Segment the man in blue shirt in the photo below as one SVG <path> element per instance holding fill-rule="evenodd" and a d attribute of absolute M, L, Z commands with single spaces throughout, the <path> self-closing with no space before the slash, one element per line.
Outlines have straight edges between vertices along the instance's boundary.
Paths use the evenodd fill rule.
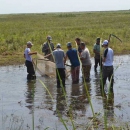
<path fill-rule="evenodd" d="M 69 41 L 67 44 L 68 52 L 67 50 L 65 60 L 66 62 L 67 58 L 70 60 L 71 66 L 71 71 L 72 83 L 75 84 L 73 83 L 78 83 L 79 82 L 79 78 L 80 64 L 78 56 L 78 53 L 76 49 L 72 48 L 72 45 Z"/>

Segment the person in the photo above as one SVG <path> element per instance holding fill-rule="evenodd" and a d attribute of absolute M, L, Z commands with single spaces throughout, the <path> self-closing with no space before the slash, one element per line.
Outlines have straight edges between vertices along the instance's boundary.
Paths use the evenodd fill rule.
<path fill-rule="evenodd" d="M 82 50 L 80 58 L 82 63 L 82 70 L 83 76 L 83 80 L 88 81 L 90 80 L 90 76 L 91 64 L 90 53 L 84 42 L 82 42 L 81 41 L 80 46 Z"/>
<path fill-rule="evenodd" d="M 82 51 L 82 49 L 80 47 L 81 39 L 79 38 L 75 38 L 75 43 L 76 43 L 78 47 L 78 51 L 80 55 Z"/>
<path fill-rule="evenodd" d="M 102 59 L 100 55 L 100 40 L 99 36 L 96 40 L 96 43 L 94 44 L 93 51 L 95 54 L 94 59 L 95 63 L 94 67 L 94 71 L 97 72 L 98 63 L 102 70 Z"/>
<path fill-rule="evenodd" d="M 48 40 L 43 44 L 42 51 L 43 52 L 45 56 L 49 54 L 53 51 L 54 51 L 54 44 L 50 41 L 52 41 L 52 37 L 48 35 L 46 39 Z M 53 56 L 51 55 L 47 58 L 51 61 L 54 62 Z"/>
<path fill-rule="evenodd" d="M 65 56 L 64 52 L 61 48 L 61 44 L 59 42 L 56 47 L 56 51 L 55 49 L 52 53 L 45 56 L 44 57 L 46 58 L 51 55 L 55 56 L 54 57 L 54 59 L 56 66 L 56 74 L 57 84 L 57 88 L 65 87 L 65 76 L 66 78 L 65 73 L 65 65 L 64 64 Z"/>
<path fill-rule="evenodd" d="M 25 64 L 27 68 L 27 74 L 28 72 L 27 78 L 28 80 L 35 79 L 36 78 L 34 69 L 32 61 L 32 59 L 31 55 L 37 54 L 37 52 L 31 52 L 31 48 L 33 44 L 31 43 L 33 42 L 28 41 L 27 43 L 27 47 L 24 52 L 24 58 L 26 59 Z"/>
<path fill-rule="evenodd" d="M 68 51 L 66 53 L 65 62 L 68 58 L 70 60 L 71 66 L 71 71 L 72 83 L 74 84 L 79 82 L 79 78 L 80 64 L 78 56 L 78 53 L 76 49 L 72 48 L 72 46 L 71 42 L 68 42 L 67 45 Z"/>
<path fill-rule="evenodd" d="M 108 40 L 104 40 L 102 46 L 103 46 L 105 50 L 104 49 L 103 59 L 103 63 L 102 78 L 102 82 L 101 80 L 102 84 L 103 85 L 101 85 L 104 91 L 104 86 L 106 83 L 107 77 L 110 83 L 110 89 L 109 87 L 110 92 L 113 92 L 113 84 L 114 80 L 113 75 L 113 60 L 114 54 L 113 50 L 109 47 L 108 46 L 108 42 L 109 44 Z"/>

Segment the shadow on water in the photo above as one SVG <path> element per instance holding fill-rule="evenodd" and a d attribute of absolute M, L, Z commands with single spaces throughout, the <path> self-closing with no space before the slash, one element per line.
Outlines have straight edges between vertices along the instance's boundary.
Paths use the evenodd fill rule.
<path fill-rule="evenodd" d="M 108 123 L 117 126 L 124 122 L 128 122 L 130 119 L 130 114 L 129 110 L 130 104 L 130 100 L 129 102 L 130 97 L 129 90 L 130 92 L 129 84 L 130 80 L 129 69 L 130 62 L 129 61 L 129 56 L 118 56 L 114 58 L 116 62 L 114 65 L 115 69 L 114 74 L 114 92 L 110 94 L 101 95 L 100 84 L 100 71 L 94 73 L 92 65 L 91 74 L 91 81 L 86 83 L 86 87 L 82 82 L 81 77 L 79 84 L 72 84 L 70 76 L 66 81 L 66 86 L 65 91 L 56 87 L 56 80 L 52 78 L 42 77 L 37 73 L 37 79 L 34 81 L 27 82 L 26 77 L 26 67 L 24 66 L 18 67 L 20 66 L 15 66 L 1 67 L 0 70 L 1 75 L 0 76 L 0 89 L 1 87 L 0 96 L 0 111 L 1 115 L 0 120 L 0 129 L 4 130 L 8 129 L 12 127 L 12 129 L 16 127 L 19 128 L 26 130 L 33 129 L 45 129 L 49 126 L 49 130 L 53 129 L 62 130 L 66 129 L 61 120 L 63 118 L 68 129 L 72 129 L 72 123 L 70 120 L 71 118 L 74 122 L 76 129 L 85 129 L 87 125 L 91 122 L 92 112 L 88 98 L 89 99 L 90 97 L 95 114 L 98 113 L 97 119 L 98 117 L 100 120 L 100 128 L 104 128 L 103 124 L 104 120 L 103 119 L 103 115 L 106 115 Z M 107 80 L 106 90 L 108 91 L 109 82 Z M 42 85 L 39 80 L 40 80 L 45 84 L 47 88 Z M 86 92 L 87 87 L 89 98 Z M 50 93 L 49 95 L 48 90 Z"/>

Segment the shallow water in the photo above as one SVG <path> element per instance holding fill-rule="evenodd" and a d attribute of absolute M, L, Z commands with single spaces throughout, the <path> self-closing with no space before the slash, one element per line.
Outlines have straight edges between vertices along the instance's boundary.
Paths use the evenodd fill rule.
<path fill-rule="evenodd" d="M 73 118 L 75 122 L 76 129 L 83 129 L 90 121 L 90 117 L 93 117 L 92 112 L 90 104 L 88 100 L 88 96 L 86 94 L 86 89 L 82 83 L 82 79 L 80 74 L 80 83 L 76 85 L 72 85 L 70 76 L 66 81 L 66 97 L 63 96 L 63 91 L 56 88 L 56 80 L 52 78 L 42 77 L 37 73 L 37 77 L 36 81 L 27 82 L 26 77 L 27 73 L 26 72 L 26 68 L 23 64 L 19 66 L 12 66 L 0 67 L 0 130 L 8 130 L 6 129 L 13 130 L 17 128 L 24 130 L 40 129 L 42 130 L 49 127 L 49 130 L 55 129 L 62 130 L 66 129 L 61 122 L 62 118 L 66 124 L 68 129 L 72 129 L 72 124 L 70 120 L 68 120 L 70 116 L 69 111 L 70 109 Z M 110 98 L 108 107 L 105 107 L 107 98 L 102 98 L 100 92 L 99 77 L 100 79 L 99 70 L 97 74 L 94 73 L 93 64 L 91 70 L 91 81 L 86 84 L 90 97 L 94 111 L 94 113 L 99 113 L 99 118 L 103 119 L 102 116 L 107 110 L 108 121 L 116 125 L 118 125 L 124 122 L 129 122 L 130 118 L 130 110 L 129 112 L 130 104 L 130 68 L 129 70 L 130 62 L 130 55 L 125 55 L 123 56 L 115 56 L 114 63 L 114 69 L 115 67 L 114 76 L 114 92 L 111 99 Z M 52 99 L 50 96 L 42 83 L 46 85 L 48 89 L 52 96 Z M 107 86 L 109 86 L 109 82 L 107 82 Z M 92 63 L 94 60 L 92 57 Z M 100 127 L 102 128 L 102 122 Z"/>

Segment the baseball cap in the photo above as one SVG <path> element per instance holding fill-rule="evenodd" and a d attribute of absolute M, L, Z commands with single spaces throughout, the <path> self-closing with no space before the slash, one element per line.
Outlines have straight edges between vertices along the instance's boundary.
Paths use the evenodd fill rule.
<path fill-rule="evenodd" d="M 59 42 L 56 46 L 57 48 L 61 48 L 61 44 Z"/>
<path fill-rule="evenodd" d="M 33 45 L 31 41 L 29 41 L 28 40 L 27 45 Z"/>
<path fill-rule="evenodd" d="M 52 40 L 52 37 L 51 36 L 47 36 L 47 40 Z"/>
<path fill-rule="evenodd" d="M 108 40 L 104 40 L 102 44 L 103 45 L 108 45 Z"/>
<path fill-rule="evenodd" d="M 67 45 L 67 47 L 72 47 L 72 46 L 71 42 L 68 42 Z"/>

